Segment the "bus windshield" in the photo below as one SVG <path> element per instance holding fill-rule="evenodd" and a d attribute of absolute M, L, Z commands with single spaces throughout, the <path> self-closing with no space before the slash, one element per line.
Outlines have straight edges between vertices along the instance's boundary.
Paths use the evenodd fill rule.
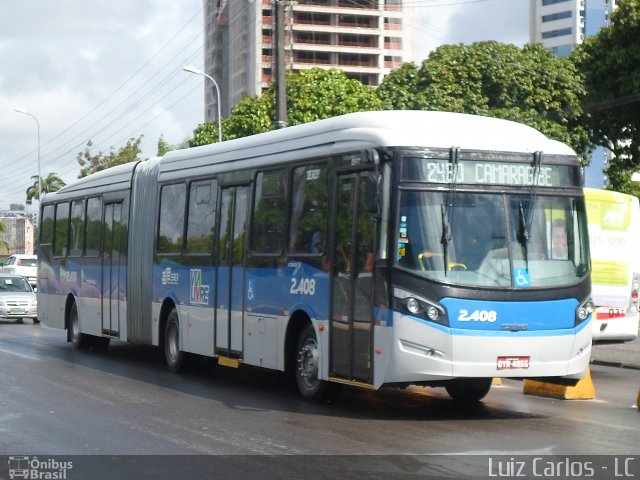
<path fill-rule="evenodd" d="M 451 284 L 500 288 L 525 288 L 558 286 L 574 284 L 588 273 L 589 267 L 585 207 L 582 198 L 522 194 L 484 193 L 469 193 L 458 191 L 433 191 L 401 190 L 396 245 L 396 266 L 417 272 L 431 279 Z"/>

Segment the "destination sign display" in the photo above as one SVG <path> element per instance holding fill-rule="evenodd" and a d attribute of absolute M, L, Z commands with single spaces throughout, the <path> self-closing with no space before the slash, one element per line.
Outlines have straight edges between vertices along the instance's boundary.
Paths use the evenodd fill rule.
<path fill-rule="evenodd" d="M 537 168 L 530 164 L 524 163 L 495 162 L 476 160 L 460 160 L 456 166 L 445 159 L 415 158 L 406 158 L 403 164 L 402 180 L 408 182 L 424 182 L 442 184 L 458 183 L 463 184 L 476 184 L 499 185 L 553 187 L 580 186 L 579 166 L 566 165 L 541 165 Z"/>

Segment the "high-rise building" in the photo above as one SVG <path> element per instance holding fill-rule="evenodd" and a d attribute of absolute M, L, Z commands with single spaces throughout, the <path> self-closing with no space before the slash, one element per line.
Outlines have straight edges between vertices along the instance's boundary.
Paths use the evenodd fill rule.
<path fill-rule="evenodd" d="M 530 43 L 541 43 L 548 49 L 560 57 L 568 56 L 577 45 L 581 43 L 586 37 L 596 34 L 600 29 L 608 24 L 610 14 L 615 8 L 617 0 L 530 0 L 530 20 L 531 24 L 530 33 Z"/>
<path fill-rule="evenodd" d="M 341 69 L 351 78 L 357 78 L 367 85 L 378 86 L 386 73 L 411 59 L 412 39 L 403 28 L 404 20 L 412 8 L 403 4 L 403 0 L 277 0 L 284 2 L 285 16 L 285 32 L 284 37 L 285 63 L 287 70 L 299 71 L 316 67 Z M 274 27 L 273 23 L 274 0 L 204 0 L 205 14 L 205 72 L 213 77 L 219 85 L 222 115 L 227 117 L 232 107 L 244 97 L 259 95 L 267 88 L 274 77 Z M 214 121 L 217 114 L 216 97 L 211 84 L 205 84 L 205 121 Z"/>
<path fill-rule="evenodd" d="M 560 58 L 569 55 L 578 44 L 588 37 L 597 34 L 600 29 L 608 25 L 610 15 L 616 6 L 616 0 L 530 0 L 531 43 L 541 43 Z M 607 152 L 604 148 L 600 147 L 593 152 L 589 166 L 586 170 L 585 183 L 588 187 L 602 188 L 606 181 L 602 172 L 608 159 Z"/>

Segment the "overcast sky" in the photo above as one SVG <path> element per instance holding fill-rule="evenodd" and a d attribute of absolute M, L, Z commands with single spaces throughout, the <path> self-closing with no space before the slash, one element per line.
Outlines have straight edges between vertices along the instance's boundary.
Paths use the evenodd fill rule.
<path fill-rule="evenodd" d="M 9 208 L 9 203 L 24 203 L 26 188 L 33 183 L 30 177 L 37 174 L 37 123 L 32 117 L 14 112 L 14 107 L 22 108 L 37 117 L 40 127 L 40 161 L 42 177 L 53 171 L 69 184 L 76 179 L 80 168 L 75 157 L 90 139 L 93 143 L 92 152 L 108 152 L 111 146 L 119 148 L 130 138 L 143 135 L 143 156 L 155 156 L 157 141 L 161 134 L 169 144 L 181 143 L 203 120 L 203 78 L 181 71 L 183 65 L 203 66 L 203 17 L 202 0 L 19 0 L 1 0 L 0 9 L 0 210 Z M 410 24 L 423 35 L 416 56 L 424 59 L 430 50 L 443 43 L 470 43 L 474 41 L 492 39 L 521 46 L 528 41 L 528 0 L 405 0 L 418 7 L 419 14 Z"/>

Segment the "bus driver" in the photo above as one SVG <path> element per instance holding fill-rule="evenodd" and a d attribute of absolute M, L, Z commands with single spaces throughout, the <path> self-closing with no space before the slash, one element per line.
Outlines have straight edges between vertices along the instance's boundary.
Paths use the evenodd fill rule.
<path fill-rule="evenodd" d="M 554 220 L 552 225 L 551 246 L 551 255 L 552 259 L 558 259 L 567 260 L 568 258 L 567 234 L 565 221 L 561 219 Z"/>

